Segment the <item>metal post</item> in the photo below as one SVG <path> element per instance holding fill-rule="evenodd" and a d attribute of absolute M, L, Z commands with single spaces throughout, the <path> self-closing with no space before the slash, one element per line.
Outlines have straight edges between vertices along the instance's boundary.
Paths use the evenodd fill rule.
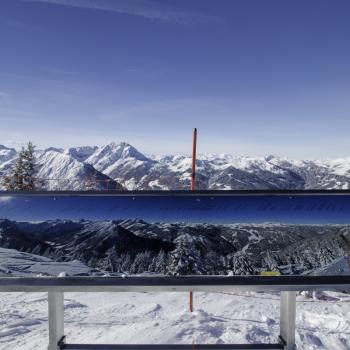
<path fill-rule="evenodd" d="M 197 128 L 195 128 L 193 132 L 193 139 L 192 158 L 192 164 L 191 183 L 191 190 L 194 191 L 195 189 L 196 166 L 196 158 L 197 138 Z M 190 312 L 193 312 L 194 311 L 193 302 L 193 291 L 190 291 L 189 296 L 189 306 Z"/>
<path fill-rule="evenodd" d="M 196 168 L 196 159 L 197 141 L 197 128 L 195 128 L 193 132 L 193 139 L 192 158 L 192 164 L 191 183 L 191 190 L 194 191 L 195 189 Z"/>
<path fill-rule="evenodd" d="M 281 291 L 280 308 L 280 339 L 284 346 L 284 350 L 295 350 L 295 341 L 296 307 L 296 292 L 288 291 Z"/>
<path fill-rule="evenodd" d="M 49 343 L 48 350 L 60 350 L 60 345 L 64 340 L 64 297 L 63 292 L 48 292 L 48 312 L 49 334 Z"/>

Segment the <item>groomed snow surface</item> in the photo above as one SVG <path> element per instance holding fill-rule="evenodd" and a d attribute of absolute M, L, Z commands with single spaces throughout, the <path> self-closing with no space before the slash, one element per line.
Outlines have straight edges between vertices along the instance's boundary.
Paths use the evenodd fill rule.
<path fill-rule="evenodd" d="M 191 343 L 241 343 L 276 342 L 279 332 L 279 294 L 246 292 L 242 293 L 194 293 L 195 313 L 188 312 L 188 293 L 65 293 L 65 332 L 69 343 Z M 350 349 L 350 295 L 330 292 L 312 297 L 299 295 L 297 299 L 297 331 L 296 338 L 298 349 Z M 0 293 L 0 349 L 30 350 L 47 349 L 48 340 L 47 307 L 47 293 Z"/>

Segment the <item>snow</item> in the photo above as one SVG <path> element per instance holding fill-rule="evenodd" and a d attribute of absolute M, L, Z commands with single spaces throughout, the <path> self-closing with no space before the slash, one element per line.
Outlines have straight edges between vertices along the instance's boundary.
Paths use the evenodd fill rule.
<path fill-rule="evenodd" d="M 83 146 L 64 149 L 52 147 L 37 151 L 38 161 L 43 165 L 37 177 L 51 177 L 63 179 L 58 187 L 66 189 L 81 189 L 84 179 L 89 178 L 92 172 L 97 171 L 121 183 L 128 190 L 159 189 L 189 189 L 192 159 L 190 155 L 182 154 L 158 156 L 147 156 L 126 142 L 112 143 L 102 146 Z M 310 160 L 295 160 L 277 156 L 253 157 L 221 153 L 219 154 L 203 154 L 197 156 L 197 172 L 199 176 L 202 188 L 221 189 L 226 190 L 235 189 L 350 189 L 350 158 Z M 0 145 L 0 175 L 8 173 L 16 160 L 17 150 Z M 91 165 L 91 169 L 85 167 Z"/>
<path fill-rule="evenodd" d="M 279 295 L 270 293 L 195 293 L 195 313 L 189 313 L 187 309 L 188 295 L 183 293 L 66 293 L 65 299 L 66 334 L 69 342 L 96 343 L 239 343 L 276 342 L 279 331 Z M 38 152 L 38 161 L 42 166 L 37 177 L 68 179 L 61 187 L 77 189 L 95 173 L 95 169 L 121 182 L 128 189 L 170 189 L 175 187 L 186 188 L 190 177 L 191 157 L 184 155 L 156 157 L 147 157 L 130 145 L 124 142 L 98 147 L 83 146 L 64 150 L 53 148 Z M 208 179 L 213 177 L 214 181 L 207 184 L 210 188 L 233 189 L 244 188 L 247 184 L 254 188 L 334 188 L 348 189 L 350 184 L 350 158 L 318 160 L 290 160 L 273 156 L 263 157 L 236 157 L 226 154 L 209 154 L 198 156 L 198 172 Z M 297 296 L 297 332 L 296 337 L 298 349 L 350 349 L 350 296 L 345 293 L 312 293 L 312 299 L 306 295 Z M 33 350 L 47 348 L 47 295 L 43 293 L 0 293 L 0 349 Z M 78 261 L 59 263 L 47 258 L 0 247 L 0 275 L 31 276 L 49 274 L 61 276 L 92 273 L 90 268 Z M 8 171 L 16 159 L 17 151 L 0 145 L 0 174 Z M 313 272 L 322 275 L 337 273 L 346 275 L 350 273 L 348 262 L 341 257 L 331 265 Z M 261 237 L 252 231 L 243 250 L 249 249 L 249 245 L 258 243 Z M 237 168 L 245 173 L 236 173 Z"/>
<path fill-rule="evenodd" d="M 28 277 L 48 275 L 52 275 L 56 276 L 63 272 L 67 275 L 73 276 L 74 275 L 91 275 L 97 272 L 97 270 L 90 268 L 81 262 L 76 260 L 65 262 L 57 262 L 51 259 L 44 257 L 32 254 L 22 252 L 12 249 L 0 248 L 0 277 L 6 276 L 7 277 Z"/>
<path fill-rule="evenodd" d="M 317 275 L 321 276 L 328 275 L 350 275 L 350 260 L 344 257 L 339 257 L 341 258 L 336 259 L 330 264 L 324 267 L 319 268 L 312 271 L 312 275 Z"/>
<path fill-rule="evenodd" d="M 96 146 L 83 146 L 81 147 L 76 147 L 68 148 L 64 150 L 64 154 L 70 155 L 71 156 L 77 160 L 83 162 L 88 158 L 96 151 L 98 147 Z"/>
<path fill-rule="evenodd" d="M 0 145 L 0 162 L 4 162 L 9 160 L 14 157 L 15 157 L 16 153 L 16 151 L 15 149 L 6 147 L 2 145 Z"/>
<path fill-rule="evenodd" d="M 117 177 L 119 172 L 126 173 L 128 169 L 136 169 L 143 166 L 144 164 L 148 165 L 154 162 L 141 153 L 137 151 L 134 147 L 129 144 L 124 142 L 118 143 L 113 142 L 104 146 L 96 148 L 96 149 L 86 160 L 87 163 L 90 164 L 98 170 L 108 175 L 113 177 Z"/>
<path fill-rule="evenodd" d="M 69 343 L 103 343 L 107 344 L 140 343 L 243 343 L 276 342 L 279 332 L 279 293 L 230 292 L 221 293 L 194 293 L 195 312 L 188 313 L 188 293 L 65 293 L 65 332 Z M 316 293 L 304 293 L 297 297 L 297 327 L 296 338 L 298 349 L 325 349 L 344 350 L 350 348 L 350 295 L 336 292 L 318 292 Z M 23 350 L 46 350 L 48 342 L 47 293 L 0 293 L 0 350 L 10 349 Z M 78 261 L 59 263 L 47 258 L 0 247 L 1 274 L 11 271 L 11 276 L 31 276 L 47 274 L 55 275 L 63 278 L 68 275 L 91 273 L 90 269 Z M 323 275 L 336 273 L 350 274 L 346 259 L 336 259 L 332 265 L 315 272 Z"/>
<path fill-rule="evenodd" d="M 151 181 L 149 182 L 149 186 L 154 189 L 161 190 L 167 190 L 167 187 L 159 183 L 159 179 L 155 179 L 157 180 Z"/>
<path fill-rule="evenodd" d="M 107 344 L 144 343 L 242 343 L 277 342 L 279 331 L 279 294 L 243 292 L 239 293 L 194 293 L 194 313 L 188 311 L 188 293 L 65 293 L 65 332 L 69 343 L 103 343 Z M 298 349 L 321 349 L 344 350 L 350 348 L 350 296 L 341 293 L 329 292 L 323 294 L 323 300 L 311 298 L 301 295 L 297 297 L 297 325 L 296 340 Z M 43 293 L 0 293 L 1 312 L 0 317 L 0 349 L 33 350 L 46 349 L 48 341 L 47 322 L 47 295 Z"/>
<path fill-rule="evenodd" d="M 342 159 L 338 159 L 330 160 L 329 159 L 328 164 L 332 170 L 335 175 L 344 176 L 349 175 L 350 169 L 350 158 L 340 158 Z"/>
<path fill-rule="evenodd" d="M 78 160 L 69 153 L 62 153 L 52 149 L 44 151 L 37 152 L 37 161 L 40 166 L 37 177 L 41 179 L 53 179 L 48 181 L 47 182 L 46 187 L 51 190 L 63 189 L 69 189 L 73 190 L 85 188 L 95 179 L 101 181 L 97 186 L 104 188 L 107 184 L 102 181 L 113 180 L 94 169 L 92 166 Z M 86 146 L 82 149 L 86 152 Z M 82 154 L 78 155 L 82 158 Z"/>
<path fill-rule="evenodd" d="M 0 176 L 3 172 L 4 173 L 9 170 L 12 166 L 16 158 L 17 153 L 15 149 L 11 148 L 8 148 L 2 145 L 0 145 Z"/>

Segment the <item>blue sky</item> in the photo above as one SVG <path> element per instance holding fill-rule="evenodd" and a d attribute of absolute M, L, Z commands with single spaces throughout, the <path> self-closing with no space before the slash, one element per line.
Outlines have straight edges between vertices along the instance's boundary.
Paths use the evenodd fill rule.
<path fill-rule="evenodd" d="M 111 141 L 127 141 L 146 153 L 165 153 L 190 152 L 192 127 L 199 128 L 199 153 L 224 152 L 239 155 L 263 155 L 274 154 L 298 158 L 339 157 L 350 156 L 350 2 L 343 0 L 144 0 L 0 0 L 0 143 L 16 147 L 30 139 L 40 147 L 54 146 L 63 147 L 88 144 L 105 144 Z"/>
<path fill-rule="evenodd" d="M 0 196 L 0 217 L 20 221 L 39 221 L 59 219 L 113 220 L 138 218 L 150 222 L 184 222 L 224 224 L 237 223 L 258 223 L 271 222 L 304 224 L 349 224 L 350 196 L 341 195 L 329 196 L 318 195 L 314 196 L 251 196 L 203 196 L 199 198 L 190 196 L 183 197 L 179 196 L 143 196 L 139 197 L 127 196 L 95 196 L 92 201 L 90 197 L 59 196 L 55 197 L 39 196 L 34 197 L 30 196 L 13 197 L 7 196 Z"/>

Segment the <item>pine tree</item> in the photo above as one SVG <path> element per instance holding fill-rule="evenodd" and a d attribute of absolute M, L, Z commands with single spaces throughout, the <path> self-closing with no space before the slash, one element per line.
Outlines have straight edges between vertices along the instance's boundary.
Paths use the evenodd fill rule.
<path fill-rule="evenodd" d="M 121 267 L 121 272 L 130 272 L 131 266 L 132 265 L 131 258 L 129 254 L 127 254 L 123 257 Z"/>
<path fill-rule="evenodd" d="M 130 269 L 130 273 L 133 274 L 138 274 L 149 271 L 149 268 L 152 262 L 152 257 L 150 251 L 146 251 L 137 254 L 132 265 Z"/>
<path fill-rule="evenodd" d="M 35 174 L 37 170 L 35 156 L 35 146 L 29 141 L 26 148 L 22 147 L 22 149 L 19 153 L 18 158 L 12 170 L 4 179 L 2 184 L 6 190 L 12 191 L 17 190 L 19 191 L 24 190 L 30 191 L 35 190 Z"/>
<path fill-rule="evenodd" d="M 218 255 L 213 251 L 209 251 L 203 258 L 203 262 L 205 273 L 215 275 L 224 274 L 224 269 L 222 261 Z"/>
<path fill-rule="evenodd" d="M 116 248 L 114 245 L 106 252 L 107 256 L 107 260 L 108 262 L 106 267 L 107 271 L 116 272 L 120 269 L 120 264 L 119 257 L 116 250 Z"/>
<path fill-rule="evenodd" d="M 267 268 L 272 271 L 277 269 L 278 265 L 278 264 L 273 254 L 270 250 L 267 250 L 265 257 L 263 259 L 263 266 Z"/>
<path fill-rule="evenodd" d="M 26 149 L 22 150 L 23 174 L 23 190 L 26 190 L 31 191 L 35 190 L 35 179 L 36 167 L 35 150 L 35 146 L 31 143 L 33 142 L 28 142 L 27 147 Z"/>
<path fill-rule="evenodd" d="M 236 252 L 232 257 L 232 271 L 233 275 L 253 275 L 257 274 L 257 271 L 254 263 L 246 253 L 240 252 Z"/>
<path fill-rule="evenodd" d="M 23 162 L 22 157 L 19 157 L 11 172 L 7 175 L 5 176 L 3 181 L 2 184 L 5 188 L 6 190 L 11 191 L 18 190 L 22 189 L 23 185 L 23 181 L 22 172 Z"/>
<path fill-rule="evenodd" d="M 151 263 L 154 263 L 154 267 L 153 271 L 158 273 L 165 274 L 167 273 L 168 265 L 168 258 L 167 253 L 165 253 L 162 249 L 156 257 L 155 257 L 153 262 Z"/>
<path fill-rule="evenodd" d="M 203 261 L 202 257 L 200 253 L 197 249 L 193 240 L 189 236 L 185 235 L 184 236 L 176 239 L 176 248 L 170 253 L 169 262 L 169 273 L 173 275 L 184 275 L 205 274 L 206 272 L 203 265 Z"/>

